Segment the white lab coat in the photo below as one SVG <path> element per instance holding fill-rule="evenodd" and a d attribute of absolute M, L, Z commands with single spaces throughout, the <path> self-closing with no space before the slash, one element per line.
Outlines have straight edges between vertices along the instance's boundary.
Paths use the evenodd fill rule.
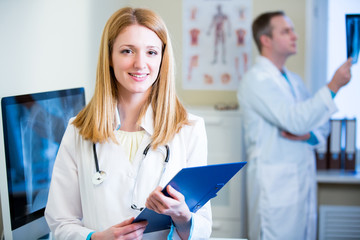
<path fill-rule="evenodd" d="M 88 234 L 93 231 L 102 231 L 131 217 L 137 216 L 140 212 L 130 208 L 131 204 L 135 203 L 139 206 L 145 206 L 146 199 L 157 185 L 163 168 L 164 156 L 160 150 L 150 150 L 140 168 L 143 150 L 150 142 L 150 137 L 153 133 L 153 118 L 151 106 L 149 107 L 141 125 L 146 131 L 132 164 L 129 160 L 121 146 L 111 141 L 96 145 L 99 164 L 99 168 L 107 173 L 107 178 L 99 185 L 93 185 L 92 180 L 93 175 L 96 171 L 92 147 L 92 142 L 83 139 L 74 125 L 69 124 L 62 141 L 54 166 L 49 195 L 45 216 L 51 230 L 57 240 L 85 240 Z M 162 187 L 182 168 L 207 164 L 207 141 L 204 122 L 202 118 L 189 114 L 189 118 L 192 125 L 183 127 L 169 144 L 170 152 L 170 159 L 160 183 Z M 193 226 L 192 239 L 206 239 L 210 237 L 212 223 L 210 203 L 208 203 L 193 216 Z M 170 230 L 166 230 L 153 233 L 145 234 L 143 239 L 166 239 Z M 180 239 L 175 230 L 174 239 Z"/>
<path fill-rule="evenodd" d="M 259 239 L 267 240 L 274 239 L 295 240 L 316 239 L 316 162 L 314 152 L 314 147 L 304 141 L 293 141 L 280 136 L 281 129 L 297 135 L 305 134 L 311 131 L 315 134 L 320 143 L 324 142 L 329 131 L 329 117 L 336 111 L 336 107 L 332 99 L 330 91 L 326 86 L 320 89 L 311 99 L 302 81 L 298 76 L 285 69 L 286 74 L 293 87 L 294 94 L 284 77 L 271 61 L 261 56 L 257 60 L 255 65 L 249 70 L 240 84 L 238 92 L 238 98 L 243 119 L 244 138 L 247 156 L 247 192 L 249 229 L 248 234 L 250 240 Z"/>

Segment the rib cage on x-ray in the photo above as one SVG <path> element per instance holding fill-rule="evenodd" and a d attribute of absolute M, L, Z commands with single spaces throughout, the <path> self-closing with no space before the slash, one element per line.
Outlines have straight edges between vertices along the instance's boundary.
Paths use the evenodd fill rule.
<path fill-rule="evenodd" d="M 70 118 L 76 116 L 81 109 L 85 106 L 85 101 L 84 88 L 67 89 L 5 97 L 1 98 L 1 108 L 3 123 L 5 159 L 5 165 L 6 181 L 9 205 L 8 209 L 4 210 L 10 213 L 11 230 L 21 234 L 29 230 L 29 227 L 32 226 L 44 216 L 44 209 L 46 205 L 53 167 L 58 149 L 64 133 Z"/>
<path fill-rule="evenodd" d="M 352 57 L 353 59 L 352 64 L 353 62 L 353 64 L 357 62 L 359 57 L 360 43 L 360 14 L 347 14 L 346 17 L 346 32 L 347 52 L 347 58 Z"/>
<path fill-rule="evenodd" d="M 63 109 L 67 109 L 66 105 L 71 105 L 75 106 L 79 104 L 75 102 L 76 98 L 73 99 L 69 96 L 67 99 L 63 98 L 44 100 L 35 102 L 29 106 L 24 105 L 21 109 L 20 126 L 21 145 L 23 150 L 21 158 L 24 171 L 23 175 L 25 186 L 23 186 L 26 194 L 26 210 L 27 214 L 32 213 L 44 207 L 47 200 L 48 190 L 50 182 L 54 161 L 59 146 L 69 118 L 74 116 L 77 112 L 64 112 Z M 81 108 L 80 105 L 77 109 Z"/>
<path fill-rule="evenodd" d="M 65 129 L 64 122 L 60 116 L 53 115 L 49 111 L 53 106 L 49 100 L 45 100 L 42 105 L 38 104 L 35 104 L 28 110 L 26 115 L 20 120 L 20 130 L 23 149 L 23 159 L 25 186 L 27 205 L 27 212 L 31 213 L 43 208 L 47 198 L 48 183 L 51 178 L 53 161 L 45 161 L 42 159 L 50 159 L 55 156 L 63 133 Z M 39 169 L 47 169 L 50 171 L 47 172 L 39 172 Z M 42 166 L 38 165 L 50 165 L 46 167 Z M 36 146 L 42 146 L 40 148 Z"/>

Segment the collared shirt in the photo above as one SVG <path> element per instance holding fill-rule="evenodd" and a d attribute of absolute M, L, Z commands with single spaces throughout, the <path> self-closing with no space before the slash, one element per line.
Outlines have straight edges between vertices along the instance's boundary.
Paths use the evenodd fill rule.
<path fill-rule="evenodd" d="M 135 157 L 136 153 L 143 138 L 145 133 L 145 131 L 140 131 L 130 132 L 119 130 L 117 130 L 116 133 L 117 138 L 118 138 L 120 143 L 123 147 L 124 151 L 126 151 L 126 155 L 127 155 L 130 162 L 132 162 Z"/>

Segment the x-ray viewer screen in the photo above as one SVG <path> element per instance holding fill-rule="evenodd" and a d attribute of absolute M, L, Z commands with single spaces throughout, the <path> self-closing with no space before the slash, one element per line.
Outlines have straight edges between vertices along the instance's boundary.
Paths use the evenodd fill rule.
<path fill-rule="evenodd" d="M 346 31 L 347 51 L 347 58 L 352 57 L 353 59 L 352 64 L 353 62 L 353 64 L 357 62 L 359 57 L 360 43 L 360 14 L 346 14 Z"/>
<path fill-rule="evenodd" d="M 46 204 L 51 177 L 53 166 L 60 143 L 68 122 L 70 118 L 76 115 L 83 107 L 85 103 L 84 92 L 83 88 L 77 88 L 50 92 L 9 97 L 2 99 L 3 124 L 8 186 L 10 207 L 11 221 L 12 228 L 15 229 L 30 221 L 43 216 L 44 208 Z"/>

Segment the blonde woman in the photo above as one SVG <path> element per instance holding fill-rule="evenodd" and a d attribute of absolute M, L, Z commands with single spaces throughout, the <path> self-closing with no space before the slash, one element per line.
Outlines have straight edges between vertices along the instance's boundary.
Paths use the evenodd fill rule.
<path fill-rule="evenodd" d="M 175 85 L 173 52 L 167 29 L 161 18 L 152 11 L 144 9 L 123 8 L 113 14 L 108 21 L 103 32 L 98 62 L 95 92 L 90 102 L 75 118 L 71 120 L 63 138 L 54 167 L 48 202 L 46 207 L 45 216 L 51 230 L 57 240 L 67 239 L 71 240 L 82 239 L 209 239 L 211 231 L 211 209 L 209 203 L 195 213 L 190 212 L 181 193 L 168 186 L 167 190 L 171 197 L 166 197 L 161 191 L 168 181 L 182 168 L 207 164 L 207 141 L 204 123 L 202 119 L 187 112 L 176 96 Z M 148 222 L 131 223 L 144 207 L 171 217 L 173 223 L 171 229 L 143 234 Z"/>

